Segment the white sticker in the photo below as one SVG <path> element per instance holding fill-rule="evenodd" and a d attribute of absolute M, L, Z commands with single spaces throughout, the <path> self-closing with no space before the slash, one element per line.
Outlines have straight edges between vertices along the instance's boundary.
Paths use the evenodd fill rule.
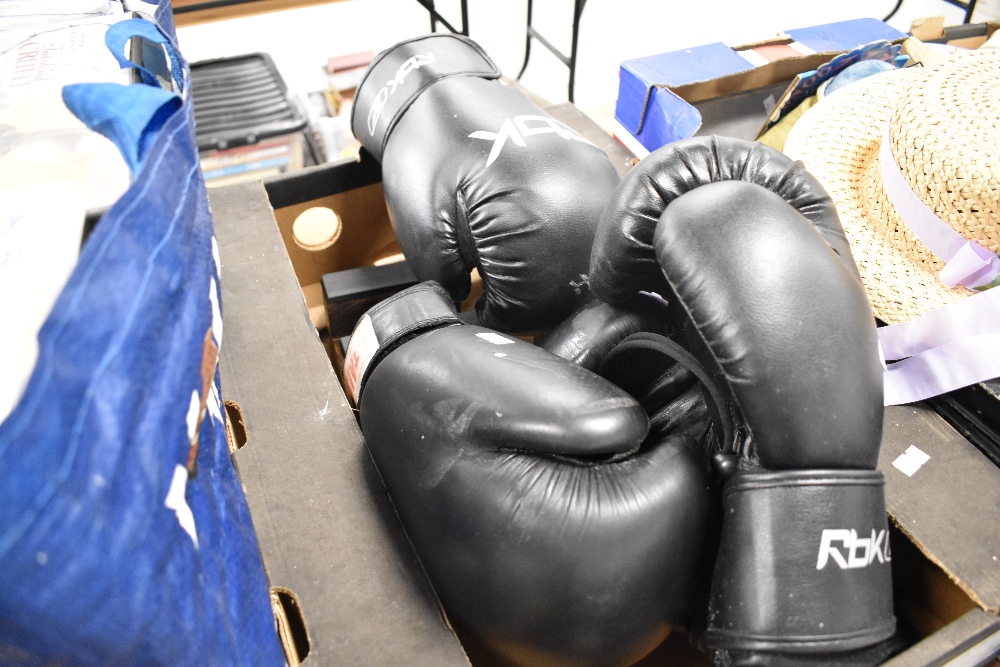
<path fill-rule="evenodd" d="M 930 459 L 930 456 L 915 446 L 911 445 L 903 454 L 893 461 L 892 465 L 911 478 L 916 473 L 918 469 Z"/>
<path fill-rule="evenodd" d="M 220 426 L 224 425 L 224 422 L 222 414 L 222 404 L 218 388 L 214 381 L 210 387 L 210 394 L 207 403 L 207 409 L 209 413 L 217 422 Z"/>
<path fill-rule="evenodd" d="M 512 344 L 514 341 L 493 332 L 487 332 L 483 333 L 477 333 L 476 336 L 493 344 L 498 345 Z"/>
<path fill-rule="evenodd" d="M 191 538 L 197 550 L 198 542 L 193 512 L 185 500 L 186 484 L 188 480 L 188 472 L 183 465 L 176 465 L 164 505 L 175 512 L 179 525 Z"/>
<path fill-rule="evenodd" d="M 369 316 L 365 315 L 359 323 L 352 334 L 345 358 L 344 377 L 353 401 L 357 406 L 361 387 L 361 381 L 373 357 L 379 349 L 379 343 Z"/>
<path fill-rule="evenodd" d="M 769 61 L 762 55 L 751 49 L 736 52 L 754 67 L 759 67 L 768 64 Z"/>
<path fill-rule="evenodd" d="M 211 239 L 212 253 L 214 262 L 216 269 L 216 273 L 221 279 L 221 263 L 218 243 L 216 238 L 213 233 Z"/>
<path fill-rule="evenodd" d="M 223 321 L 218 296 L 218 287 L 214 277 L 210 279 L 209 299 L 211 304 L 212 314 L 212 328 L 217 348 L 221 349 L 221 345 L 223 329 Z"/>
<path fill-rule="evenodd" d="M 800 43 L 796 41 L 793 41 L 788 44 L 788 47 L 804 55 L 811 55 L 816 53 L 816 51 L 810 47 L 804 44 Z"/>
<path fill-rule="evenodd" d="M 201 408 L 200 403 L 200 397 L 197 390 L 193 389 L 186 417 L 186 421 L 188 429 L 188 437 L 189 441 L 194 442 L 196 435 L 196 429 L 198 425 L 198 420 Z"/>

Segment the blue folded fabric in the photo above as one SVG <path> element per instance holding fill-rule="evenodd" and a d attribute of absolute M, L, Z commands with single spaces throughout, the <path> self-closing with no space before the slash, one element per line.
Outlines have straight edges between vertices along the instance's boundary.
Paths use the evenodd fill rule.
<path fill-rule="evenodd" d="M 896 69 L 896 66 L 890 63 L 879 60 L 862 60 L 847 67 L 828 82 L 823 92 L 824 96 L 832 94 L 841 88 L 854 82 L 877 74 Z"/>

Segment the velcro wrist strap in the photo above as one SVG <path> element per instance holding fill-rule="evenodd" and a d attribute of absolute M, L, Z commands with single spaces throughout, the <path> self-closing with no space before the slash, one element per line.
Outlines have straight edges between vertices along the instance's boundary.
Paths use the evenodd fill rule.
<path fill-rule="evenodd" d="M 369 309 L 356 326 L 352 334 L 345 357 L 344 377 L 353 401 L 359 406 L 363 389 L 368 377 L 382 358 L 412 338 L 432 329 L 460 323 L 455 305 L 448 294 L 438 283 L 429 281 L 414 286 L 400 292 Z"/>
<path fill-rule="evenodd" d="M 420 37 L 402 42 L 383 52 L 374 60 L 358 87 L 352 111 L 351 127 L 355 136 L 369 152 L 381 161 L 386 142 L 396 123 L 421 92 L 438 80 L 454 76 L 471 76 L 489 79 L 500 78 L 501 72 L 479 45 L 464 36 L 444 33 Z"/>
<path fill-rule="evenodd" d="M 884 478 L 880 472 L 859 470 L 810 470 L 798 471 L 738 473 L 725 484 L 724 515 L 721 541 L 712 585 L 706 641 L 713 650 L 744 650 L 803 654 L 847 651 L 868 646 L 888 638 L 895 632 L 888 528 L 884 497 Z"/>

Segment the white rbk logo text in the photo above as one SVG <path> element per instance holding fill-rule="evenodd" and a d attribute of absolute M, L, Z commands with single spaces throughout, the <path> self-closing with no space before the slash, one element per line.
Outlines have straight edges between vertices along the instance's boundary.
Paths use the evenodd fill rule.
<path fill-rule="evenodd" d="M 425 55 L 415 55 L 404 62 L 398 69 L 393 79 L 388 81 L 377 95 L 368 114 L 367 124 L 370 135 L 374 135 L 376 125 L 383 109 L 389 98 L 403 82 L 404 78 L 411 72 L 423 66 L 437 62 L 433 53 L 429 52 Z"/>
<path fill-rule="evenodd" d="M 487 167 L 495 161 L 509 138 L 516 146 L 526 147 L 525 137 L 536 135 L 554 133 L 563 139 L 579 141 L 593 145 L 592 143 L 562 123 L 550 117 L 537 115 L 520 115 L 505 120 L 498 133 L 483 131 L 476 131 L 469 135 L 470 138 L 488 140 L 494 142 L 486 164 Z"/>
<path fill-rule="evenodd" d="M 831 559 L 842 569 L 853 569 L 866 567 L 877 559 L 881 563 L 891 562 L 891 556 L 887 530 L 881 530 L 877 532 L 872 528 L 871 537 L 859 538 L 854 529 L 824 529 L 822 534 L 816 569 L 821 571 Z M 846 551 L 847 559 L 840 548 L 834 546 L 835 542 L 841 544 Z"/>

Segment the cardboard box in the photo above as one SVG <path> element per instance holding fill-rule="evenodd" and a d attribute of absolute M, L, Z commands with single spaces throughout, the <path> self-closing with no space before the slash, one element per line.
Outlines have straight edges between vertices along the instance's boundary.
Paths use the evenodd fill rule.
<path fill-rule="evenodd" d="M 469 666 L 465 653 L 441 614 L 436 597 L 398 521 L 327 354 L 308 317 L 301 289 L 264 187 L 260 181 L 214 188 L 209 195 L 221 260 L 224 333 L 220 356 L 221 385 L 232 433 L 233 458 L 243 482 L 273 594 L 277 618 L 290 665 L 394 665 Z M 375 195 L 363 187 L 345 196 L 353 201 L 375 201 Z M 328 192 L 353 180 L 349 178 L 328 180 Z"/>
<path fill-rule="evenodd" d="M 753 139 L 774 105 L 797 74 L 819 67 L 839 54 L 877 40 L 899 41 L 907 36 L 877 19 L 858 19 L 788 31 L 772 39 L 736 47 L 716 43 L 625 61 L 620 68 L 619 93 L 614 117 L 615 136 L 640 158 L 666 144 L 700 134 L 722 134 Z"/>
<path fill-rule="evenodd" d="M 905 665 L 942 664 L 961 655 L 972 664 L 986 664 L 971 659 L 978 652 L 985 658 L 1000 653 L 1000 504 L 1000 468 L 931 409 L 923 404 L 887 407 L 879 466 L 886 479 L 886 502 L 891 524 L 896 528 L 892 543 L 897 615 L 904 630 L 925 639 L 889 663 L 895 667 Z"/>
<path fill-rule="evenodd" d="M 234 457 L 246 490 L 289 655 L 315 665 L 406 664 L 493 666 L 497 664 L 473 639 L 453 632 L 393 509 L 333 367 L 337 346 L 324 345 L 309 317 L 307 303 L 322 274 L 334 267 L 349 268 L 398 251 L 382 198 L 378 164 L 366 159 L 316 167 L 267 182 L 223 187 L 209 193 L 222 262 L 225 335 L 220 358 L 222 386 L 233 431 Z M 977 665 L 1000 649 L 1000 530 L 1000 470 L 938 415 L 922 405 L 887 408 L 880 466 L 886 477 L 887 506 L 890 514 L 895 603 L 901 630 L 913 645 L 887 663 L 895 667 L 942 664 L 955 658 Z M 344 222 L 341 249 L 317 256 L 298 247 L 289 237 L 291 221 L 306 207 L 334 205 Z M 641 662 L 640 667 L 708 664 L 707 658 L 677 633 Z M 618 145 L 567 104 L 548 111 L 600 141 L 624 170 L 630 158 Z M 912 445 L 928 457 L 905 453 Z M 924 460 L 915 470 L 904 462 Z"/>
<path fill-rule="evenodd" d="M 924 42 L 930 42 L 968 49 L 977 49 L 989 39 L 1000 27 L 1000 21 L 987 21 L 983 23 L 969 24 L 945 27 L 943 15 L 917 19 L 911 23 L 910 34 Z"/>

